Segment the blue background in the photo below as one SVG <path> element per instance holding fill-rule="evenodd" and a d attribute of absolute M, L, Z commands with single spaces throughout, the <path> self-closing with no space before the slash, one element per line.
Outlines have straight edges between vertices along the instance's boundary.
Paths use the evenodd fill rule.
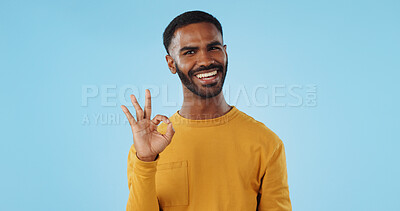
<path fill-rule="evenodd" d="M 179 109 L 182 101 L 181 85 L 177 75 L 172 75 L 167 68 L 162 40 L 162 31 L 176 15 L 188 10 L 200 9 L 209 12 L 218 18 L 222 24 L 229 57 L 229 69 L 225 86 L 228 102 L 262 122 L 278 134 L 285 143 L 292 205 L 294 210 L 393 210 L 399 207 L 399 139 L 398 82 L 400 66 L 400 1 L 347 0 L 327 1 L 170 1 L 100 1 L 9 1 L 1 0 L 0 5 L 1 134 L 0 151 L 0 210 L 124 210 L 128 196 L 126 169 L 127 156 L 132 140 L 131 131 L 119 106 L 126 103 L 123 99 L 133 92 L 139 95 L 139 101 L 143 102 L 144 88 L 153 88 L 153 113 L 171 115 Z M 307 85 L 315 86 L 316 105 L 308 106 L 298 99 L 307 100 Z M 84 98 L 85 87 L 90 87 L 96 97 Z M 274 103 L 274 85 L 282 96 Z M 268 105 L 255 104 L 254 97 L 258 102 L 269 99 Z M 289 93 L 294 85 L 297 96 Z M 106 120 L 95 122 L 96 115 Z M 120 120 L 119 124 L 112 121 L 112 116 Z M 265 87 L 255 92 L 257 86 Z"/>

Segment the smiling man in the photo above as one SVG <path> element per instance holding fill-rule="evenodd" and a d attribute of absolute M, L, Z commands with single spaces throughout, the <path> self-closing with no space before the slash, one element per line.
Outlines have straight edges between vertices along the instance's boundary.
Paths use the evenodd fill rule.
<path fill-rule="evenodd" d="M 139 104 L 135 96 L 131 95 L 132 103 L 136 111 L 136 119 L 125 106 L 121 106 L 131 125 L 134 142 L 128 155 L 128 183 L 130 192 L 126 210 L 145 211 L 178 211 L 199 210 L 203 211 L 242 210 L 251 211 L 260 210 L 291 210 L 287 178 L 286 160 L 284 146 L 279 137 L 264 125 L 233 106 L 227 104 L 222 93 L 222 89 L 227 72 L 228 56 L 223 40 L 222 27 L 218 20 L 211 15 L 201 11 L 190 11 L 177 16 L 167 27 L 164 32 L 164 45 L 167 51 L 166 60 L 171 73 L 179 75 L 183 86 L 184 100 L 181 109 L 170 117 L 158 115 L 151 119 L 151 100 L 150 91 L 146 90 L 144 111 Z"/>

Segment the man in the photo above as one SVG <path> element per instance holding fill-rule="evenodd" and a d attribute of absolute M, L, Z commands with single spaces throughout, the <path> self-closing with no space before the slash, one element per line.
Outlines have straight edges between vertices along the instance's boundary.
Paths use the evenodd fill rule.
<path fill-rule="evenodd" d="M 164 44 L 167 52 L 166 59 L 171 73 L 178 73 L 182 83 L 184 98 L 182 108 L 169 118 L 158 114 L 151 120 L 151 102 L 150 91 L 146 89 L 144 111 L 139 105 L 135 96 L 131 95 L 132 103 L 136 111 L 136 120 L 125 106 L 121 106 L 131 125 L 134 142 L 130 150 L 128 160 L 128 183 L 130 192 L 126 210 L 145 211 L 177 211 L 198 210 L 202 211 L 239 210 L 251 211 L 260 210 L 292 210 L 289 195 L 285 153 L 282 141 L 270 130 L 265 125 L 226 103 L 222 91 L 228 63 L 226 47 L 223 43 L 222 28 L 218 20 L 209 14 L 201 11 L 190 11 L 177 16 L 167 27 L 164 32 Z"/>

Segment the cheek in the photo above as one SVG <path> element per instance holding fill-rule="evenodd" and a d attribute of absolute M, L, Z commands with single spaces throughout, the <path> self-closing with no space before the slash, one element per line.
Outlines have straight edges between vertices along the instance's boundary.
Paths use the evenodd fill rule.
<path fill-rule="evenodd" d="M 194 67 L 195 62 L 194 62 L 190 59 L 180 59 L 178 64 L 179 64 L 178 66 L 183 73 L 187 74 L 189 71 L 190 70 Z"/>
<path fill-rule="evenodd" d="M 184 62 L 185 63 L 181 63 L 182 70 L 186 72 L 188 72 L 191 68 L 192 64 L 191 66 L 190 63 Z"/>
<path fill-rule="evenodd" d="M 221 51 L 217 52 L 213 55 L 213 56 L 215 60 L 222 64 L 225 64 L 226 60 L 226 56 L 225 52 Z"/>

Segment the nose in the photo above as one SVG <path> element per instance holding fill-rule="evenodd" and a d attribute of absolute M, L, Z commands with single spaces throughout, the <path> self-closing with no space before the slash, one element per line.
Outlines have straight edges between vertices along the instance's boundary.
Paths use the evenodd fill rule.
<path fill-rule="evenodd" d="M 197 63 L 199 66 L 203 66 L 207 67 L 215 62 L 213 58 L 209 52 L 207 51 L 202 51 L 198 54 Z"/>

